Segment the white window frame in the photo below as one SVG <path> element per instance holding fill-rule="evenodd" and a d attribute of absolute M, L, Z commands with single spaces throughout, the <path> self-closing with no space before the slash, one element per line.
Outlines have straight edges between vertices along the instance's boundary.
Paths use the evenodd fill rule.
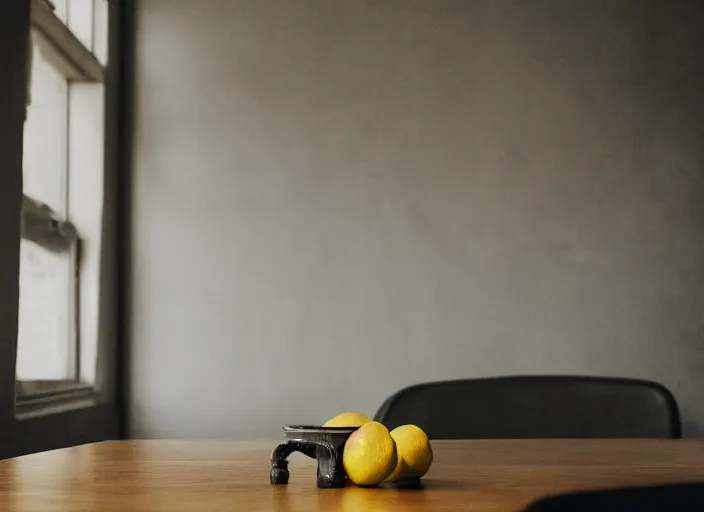
<path fill-rule="evenodd" d="M 79 275 L 81 252 L 81 240 L 79 232 L 69 219 L 64 218 L 42 202 L 23 194 L 21 218 L 21 239 L 29 240 L 50 251 L 71 253 L 76 276 L 73 291 L 67 298 L 70 302 L 70 312 L 75 328 L 71 335 L 75 350 L 75 361 L 69 361 L 76 379 L 16 381 L 16 414 L 19 419 L 97 405 L 100 399 L 97 378 L 95 385 L 81 381 L 80 361 L 81 356 L 80 317 L 80 296 Z M 28 48 L 28 75 L 31 71 L 32 41 L 40 47 L 42 54 L 51 64 L 71 81 L 87 83 L 106 83 L 106 70 L 97 58 L 56 15 L 52 4 L 46 0 L 31 0 L 31 39 Z M 27 80 L 29 89 L 31 76 Z"/>

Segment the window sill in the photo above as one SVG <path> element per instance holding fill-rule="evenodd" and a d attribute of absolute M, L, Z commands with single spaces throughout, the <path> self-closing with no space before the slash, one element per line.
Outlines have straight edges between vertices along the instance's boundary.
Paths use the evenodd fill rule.
<path fill-rule="evenodd" d="M 53 382 L 49 381 L 37 381 L 35 382 L 18 382 L 15 412 L 18 420 L 27 419 L 79 409 L 96 406 L 99 402 L 99 397 L 97 392 L 92 386 L 80 383 L 68 381 Z"/>

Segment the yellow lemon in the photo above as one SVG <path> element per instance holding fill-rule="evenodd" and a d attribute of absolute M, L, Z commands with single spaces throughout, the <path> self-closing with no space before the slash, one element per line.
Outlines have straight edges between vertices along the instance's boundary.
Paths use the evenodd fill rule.
<path fill-rule="evenodd" d="M 357 427 L 362 425 L 371 421 L 369 417 L 361 413 L 353 412 L 348 412 L 337 415 L 325 422 L 322 426 L 325 427 Z"/>
<path fill-rule="evenodd" d="M 397 451 L 397 465 L 391 474 L 387 477 L 386 481 L 393 482 L 403 480 L 419 478 L 426 474 L 433 460 L 433 453 L 427 436 L 424 431 L 415 425 L 410 424 L 397 427 L 389 433 L 396 445 Z"/>
<path fill-rule="evenodd" d="M 380 423 L 371 421 L 363 425 L 350 436 L 345 445 L 343 455 L 343 464 L 348 477 L 357 485 L 369 486 L 379 484 L 391 474 L 397 464 L 396 446 L 387 428 Z"/>

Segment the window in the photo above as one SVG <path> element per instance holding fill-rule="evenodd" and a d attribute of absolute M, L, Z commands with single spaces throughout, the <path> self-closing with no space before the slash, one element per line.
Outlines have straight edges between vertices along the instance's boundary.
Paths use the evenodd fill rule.
<path fill-rule="evenodd" d="M 51 396 L 92 391 L 96 381 L 96 365 L 98 350 L 98 301 L 103 208 L 105 105 L 105 71 L 108 43 L 108 0 L 32 0 L 29 54 L 28 101 L 24 131 L 22 225 L 20 247 L 20 286 L 16 372 L 18 412 L 23 404 Z"/>

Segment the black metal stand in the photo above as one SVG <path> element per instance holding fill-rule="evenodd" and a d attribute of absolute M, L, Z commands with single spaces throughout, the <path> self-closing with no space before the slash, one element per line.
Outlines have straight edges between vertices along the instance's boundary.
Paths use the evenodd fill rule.
<path fill-rule="evenodd" d="M 322 441 L 291 440 L 281 444 L 274 449 L 271 458 L 271 464 L 270 479 L 272 484 L 279 485 L 286 485 L 289 479 L 288 462 L 287 457 L 295 451 L 300 452 L 318 461 L 317 478 L 317 487 L 322 488 L 340 488 L 346 486 L 346 479 L 342 461 L 343 445 L 339 445 Z"/>

